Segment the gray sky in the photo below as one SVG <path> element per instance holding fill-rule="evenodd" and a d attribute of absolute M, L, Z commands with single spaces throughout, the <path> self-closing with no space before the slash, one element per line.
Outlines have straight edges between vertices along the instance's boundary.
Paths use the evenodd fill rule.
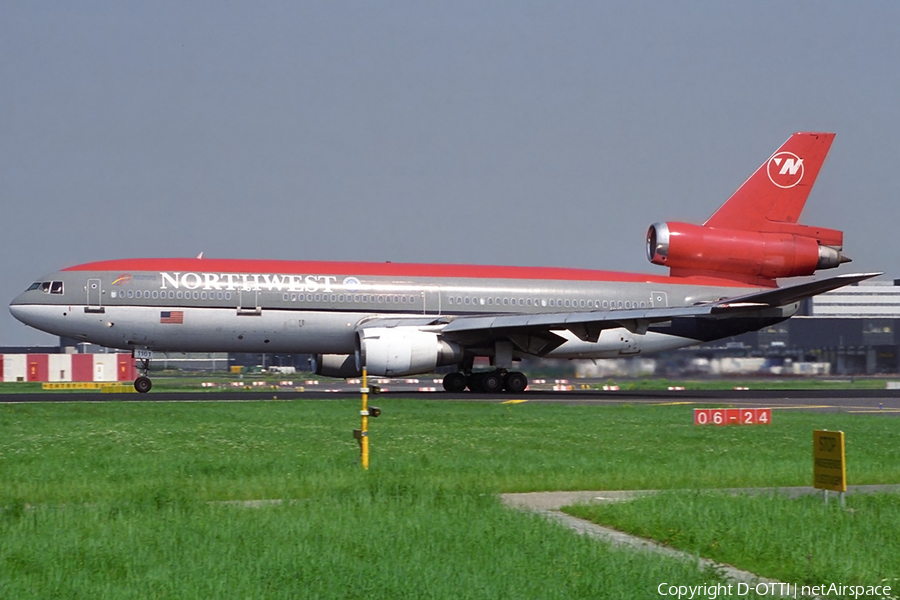
<path fill-rule="evenodd" d="M 0 345 L 55 342 L 55 338 L 26 328 L 11 317 L 4 306 L 39 276 L 69 265 L 108 258 L 178 256 L 353 260 L 570 266 L 666 274 L 645 259 L 644 238 L 649 223 L 665 220 L 704 221 L 793 131 L 834 131 L 838 135 L 801 222 L 844 230 L 846 253 L 855 260 L 839 272 L 881 270 L 900 278 L 890 243 L 898 237 L 900 182 L 900 2 L 780 2 L 338 2 L 196 3 L 178 2 L 5 2 L 0 5 L 0 301 Z"/>

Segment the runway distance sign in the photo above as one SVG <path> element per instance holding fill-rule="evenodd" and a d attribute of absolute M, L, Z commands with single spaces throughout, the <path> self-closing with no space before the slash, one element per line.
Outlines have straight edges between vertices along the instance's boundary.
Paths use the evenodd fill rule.
<path fill-rule="evenodd" d="M 771 423 L 772 414 L 770 408 L 718 408 L 714 409 L 694 409 L 694 425 L 767 425 Z"/>
<path fill-rule="evenodd" d="M 814 430 L 813 435 L 814 482 L 814 487 L 818 489 L 845 492 L 846 486 L 845 438 L 843 431 Z"/>

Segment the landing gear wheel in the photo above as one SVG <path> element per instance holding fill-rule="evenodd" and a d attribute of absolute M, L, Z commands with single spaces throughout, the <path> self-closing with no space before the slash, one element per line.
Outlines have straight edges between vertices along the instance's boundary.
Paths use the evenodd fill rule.
<path fill-rule="evenodd" d="M 480 386 L 481 390 L 487 393 L 496 393 L 502 390 L 503 386 L 503 379 L 500 373 L 496 372 L 490 372 L 482 375 Z"/>
<path fill-rule="evenodd" d="M 443 380 L 443 386 L 446 391 L 452 393 L 459 393 L 465 390 L 467 385 L 467 380 L 465 375 L 460 372 L 454 372 L 446 375 Z"/>
<path fill-rule="evenodd" d="M 134 382 L 134 386 L 137 392 L 141 393 L 145 393 L 149 392 L 152 386 L 152 382 L 148 377 L 144 376 L 139 376 Z"/>
<path fill-rule="evenodd" d="M 506 377 L 505 388 L 509 392 L 518 394 L 524 391 L 528 384 L 527 376 L 519 372 L 509 372 Z"/>

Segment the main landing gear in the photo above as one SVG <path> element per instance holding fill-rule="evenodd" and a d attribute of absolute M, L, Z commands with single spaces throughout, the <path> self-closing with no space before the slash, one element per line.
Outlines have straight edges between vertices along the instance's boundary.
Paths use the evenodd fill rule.
<path fill-rule="evenodd" d="M 134 386 L 137 392 L 141 393 L 145 393 L 149 392 L 152 386 L 152 383 L 150 379 L 147 375 L 150 368 L 150 358 L 140 358 L 141 364 L 140 370 L 142 374 L 136 378 L 134 382 Z"/>
<path fill-rule="evenodd" d="M 512 371 L 508 372 L 504 370 L 494 370 L 494 371 L 466 374 L 459 372 L 448 373 L 443 380 L 443 386 L 446 391 L 453 393 L 460 393 L 466 389 L 474 392 L 497 393 L 504 391 L 512 393 L 522 393 L 528 385 L 528 379 L 523 373 Z"/>

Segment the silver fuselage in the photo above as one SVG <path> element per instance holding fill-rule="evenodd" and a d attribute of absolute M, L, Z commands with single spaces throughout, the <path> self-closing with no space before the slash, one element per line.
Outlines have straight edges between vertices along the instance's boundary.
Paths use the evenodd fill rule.
<path fill-rule="evenodd" d="M 462 315 L 498 315 L 584 312 L 690 306 L 749 293 L 760 288 L 724 281 L 593 271 L 433 265 L 385 265 L 369 263 L 321 263 L 184 259 L 134 261 L 113 261 L 78 266 L 46 276 L 12 302 L 10 310 L 19 321 L 49 333 L 114 348 L 171 351 L 273 352 L 323 354 L 351 354 L 355 351 L 357 331 L 374 319 L 392 319 L 420 327 Z M 639 334 L 624 328 L 605 329 L 597 342 L 583 342 L 564 328 L 556 332 L 567 341 L 547 355 L 554 357 L 613 357 L 673 349 L 758 328 L 761 321 L 778 322 L 796 313 L 796 304 L 758 314 L 740 332 L 732 325 L 719 334 L 713 330 L 699 334 L 665 324 Z"/>

